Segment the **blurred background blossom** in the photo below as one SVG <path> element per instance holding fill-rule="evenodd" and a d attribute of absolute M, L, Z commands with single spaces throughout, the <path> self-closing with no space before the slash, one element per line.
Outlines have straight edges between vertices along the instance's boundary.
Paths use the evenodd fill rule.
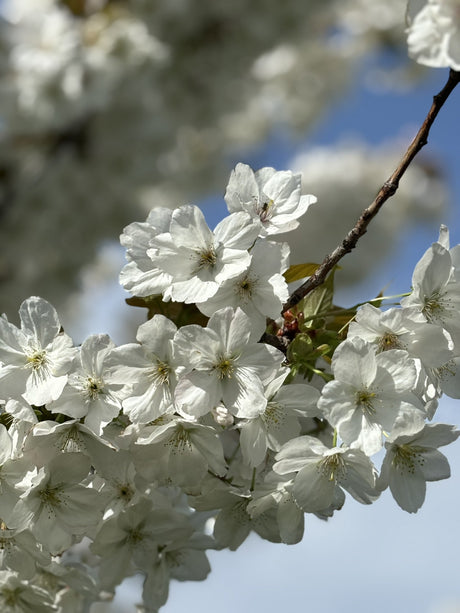
<path fill-rule="evenodd" d="M 142 220 L 153 206 L 175 207 L 223 192 L 231 169 L 239 159 L 256 165 L 263 152 L 263 165 L 294 166 L 303 172 L 306 193 L 321 192 L 317 215 L 308 227 L 328 223 L 321 233 L 306 230 L 309 240 L 297 240 L 295 260 L 322 257 L 384 179 L 381 168 L 391 170 L 401 151 L 400 143 L 371 150 L 369 143 L 339 141 L 315 150 L 308 137 L 355 86 L 357 76 L 368 87 L 407 89 L 424 78 L 424 69 L 407 59 L 403 1 L 336 0 L 237 1 L 194 2 L 190 0 L 5 0 L 1 3 L 0 40 L 0 245 L 0 309 L 13 317 L 21 300 L 32 294 L 41 295 L 57 306 L 65 319 L 92 266 L 97 266 L 101 245 L 117 241 L 123 227 L 134 220 Z M 401 189 L 401 205 L 374 229 L 375 255 L 378 259 L 391 250 L 405 219 L 437 219 L 446 200 L 435 159 L 412 170 L 412 180 Z M 346 281 L 366 274 L 363 266 L 354 267 Z M 368 61 L 377 57 L 390 58 L 387 63 Z"/>

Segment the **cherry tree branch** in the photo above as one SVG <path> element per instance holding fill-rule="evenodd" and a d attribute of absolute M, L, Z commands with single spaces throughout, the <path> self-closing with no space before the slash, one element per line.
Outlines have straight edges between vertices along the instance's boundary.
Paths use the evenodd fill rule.
<path fill-rule="evenodd" d="M 396 169 L 380 189 L 374 201 L 364 210 L 353 228 L 348 233 L 341 243 L 331 254 L 327 255 L 315 273 L 311 276 L 298 288 L 292 294 L 283 307 L 283 313 L 294 306 L 314 289 L 323 283 L 327 275 L 344 256 L 355 248 L 358 241 L 366 232 L 368 224 L 376 215 L 387 200 L 394 195 L 398 188 L 400 180 L 416 155 L 427 143 L 430 129 L 440 110 L 460 80 L 460 72 L 450 70 L 448 81 L 440 92 L 434 96 L 432 105 L 422 125 Z"/>

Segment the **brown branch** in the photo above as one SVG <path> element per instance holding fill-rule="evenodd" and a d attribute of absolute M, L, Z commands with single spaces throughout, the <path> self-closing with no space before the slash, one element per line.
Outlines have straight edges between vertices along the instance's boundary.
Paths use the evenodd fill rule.
<path fill-rule="evenodd" d="M 455 87 L 460 81 L 460 72 L 450 70 L 448 81 L 440 92 L 433 97 L 433 102 L 424 122 L 406 152 L 397 168 L 380 189 L 374 201 L 363 212 L 353 228 L 346 236 L 341 243 L 331 254 L 327 255 L 315 273 L 304 283 L 295 290 L 283 307 L 283 313 L 294 306 L 309 293 L 324 282 L 327 275 L 338 262 L 348 253 L 354 249 L 360 237 L 366 233 L 368 225 L 386 201 L 397 192 L 400 180 L 416 155 L 427 143 L 430 129 L 438 113 Z"/>

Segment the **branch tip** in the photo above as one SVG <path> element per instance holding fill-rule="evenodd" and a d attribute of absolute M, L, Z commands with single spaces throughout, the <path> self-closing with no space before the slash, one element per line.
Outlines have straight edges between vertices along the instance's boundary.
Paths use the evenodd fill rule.
<path fill-rule="evenodd" d="M 433 102 L 421 127 L 394 172 L 379 190 L 373 202 L 364 210 L 352 229 L 348 233 L 341 243 L 331 254 L 327 255 L 314 274 L 307 279 L 301 286 L 294 291 L 283 306 L 282 314 L 297 304 L 314 289 L 322 284 L 333 267 L 348 253 L 354 249 L 360 237 L 365 234 L 369 223 L 376 215 L 386 201 L 396 193 L 400 180 L 417 154 L 428 142 L 428 136 L 432 125 L 437 115 L 449 96 L 460 81 L 460 72 L 450 69 L 449 77 L 443 89 L 437 94 L 433 96 Z"/>

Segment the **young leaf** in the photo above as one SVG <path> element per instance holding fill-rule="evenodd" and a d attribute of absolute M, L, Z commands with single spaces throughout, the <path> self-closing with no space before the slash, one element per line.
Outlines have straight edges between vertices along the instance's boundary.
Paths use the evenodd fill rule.
<path fill-rule="evenodd" d="M 190 324 L 197 324 L 205 327 L 209 318 L 202 314 L 194 304 L 188 304 L 177 302 L 164 302 L 161 295 L 153 295 L 145 297 L 132 297 L 125 300 L 130 306 L 142 307 L 148 309 L 147 319 L 149 320 L 156 314 L 161 314 L 167 317 L 179 327 Z"/>
<path fill-rule="evenodd" d="M 320 322 L 314 316 L 321 314 L 321 318 L 332 308 L 333 302 L 333 288 L 335 267 L 323 284 L 316 288 L 305 297 L 299 304 L 296 310 L 302 312 L 304 320 L 303 326 L 306 328 L 316 328 L 320 326 Z"/>
<path fill-rule="evenodd" d="M 283 275 L 287 283 L 291 283 L 302 279 L 311 276 L 316 271 L 320 264 L 312 263 L 305 263 L 303 264 L 299 264 L 291 265 L 287 271 Z"/>

